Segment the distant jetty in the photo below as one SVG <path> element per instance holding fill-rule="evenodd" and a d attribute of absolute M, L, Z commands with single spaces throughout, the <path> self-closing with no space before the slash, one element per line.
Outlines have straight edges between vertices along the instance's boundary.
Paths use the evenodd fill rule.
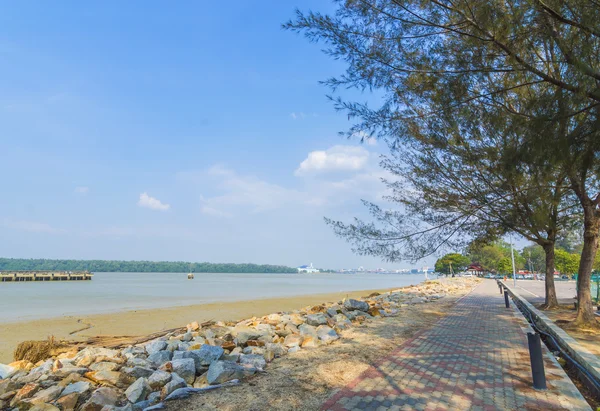
<path fill-rule="evenodd" d="M 87 271 L 8 271 L 6 272 L 0 272 L 0 282 L 9 282 L 32 281 L 75 281 L 92 280 L 93 274 Z"/>

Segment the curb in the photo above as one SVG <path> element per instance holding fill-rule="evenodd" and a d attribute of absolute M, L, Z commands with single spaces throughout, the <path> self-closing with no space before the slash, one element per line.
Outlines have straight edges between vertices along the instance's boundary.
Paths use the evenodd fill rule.
<path fill-rule="evenodd" d="M 600 360 L 593 354 L 569 335 L 519 294 L 502 281 L 500 282 L 512 297 L 529 312 L 536 321 L 536 325 L 544 331 L 553 336 L 562 349 L 566 351 L 571 356 L 592 375 L 600 381 Z"/>

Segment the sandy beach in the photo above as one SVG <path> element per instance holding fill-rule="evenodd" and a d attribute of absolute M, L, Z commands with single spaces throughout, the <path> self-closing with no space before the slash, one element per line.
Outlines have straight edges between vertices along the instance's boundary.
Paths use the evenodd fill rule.
<path fill-rule="evenodd" d="M 277 312 L 298 309 L 308 305 L 340 300 L 346 297 L 354 298 L 367 295 L 375 291 L 389 291 L 387 290 L 363 290 L 363 291 L 328 293 L 288 297 L 206 304 L 142 310 L 84 316 L 68 316 L 20 322 L 0 323 L 0 363 L 10 363 L 13 359 L 13 352 L 19 342 L 27 340 L 42 340 L 52 336 L 58 339 L 82 340 L 99 335 L 140 336 L 167 329 L 183 326 L 192 321 L 226 320 L 235 320 Z"/>

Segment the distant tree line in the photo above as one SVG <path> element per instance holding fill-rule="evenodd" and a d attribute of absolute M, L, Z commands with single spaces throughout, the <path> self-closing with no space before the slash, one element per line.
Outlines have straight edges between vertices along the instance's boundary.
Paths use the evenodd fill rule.
<path fill-rule="evenodd" d="M 204 273 L 297 273 L 296 268 L 279 265 L 264 265 L 245 263 L 240 264 L 228 263 L 211 263 L 205 262 L 199 263 L 179 262 L 129 261 L 105 260 L 65 260 L 0 258 L 0 271 L 23 270 L 41 271 L 46 270 L 69 271 L 114 272 L 170 272 L 185 273 L 189 272 Z"/>
<path fill-rule="evenodd" d="M 450 265 L 453 272 L 465 271 L 471 264 L 480 267 L 486 272 L 505 274 L 512 274 L 512 266 L 510 244 L 498 239 L 497 241 L 481 244 L 474 242 L 469 245 L 464 254 L 456 253 L 448 253 L 437 260 L 435 266 L 436 272 L 450 274 Z M 556 269 L 562 274 L 571 275 L 576 274 L 580 263 L 582 244 L 574 243 L 564 240 L 559 244 L 558 242 L 554 251 L 555 261 L 552 270 Z M 528 270 L 532 272 L 546 272 L 544 247 L 536 244 L 532 244 L 520 250 L 514 249 L 515 270 Z M 593 265 L 595 271 L 600 271 L 600 254 L 598 254 Z"/>

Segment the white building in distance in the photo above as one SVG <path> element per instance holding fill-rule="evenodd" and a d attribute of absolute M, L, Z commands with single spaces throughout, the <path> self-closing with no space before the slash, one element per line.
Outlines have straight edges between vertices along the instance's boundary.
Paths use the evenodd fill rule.
<path fill-rule="evenodd" d="M 303 265 L 297 268 L 298 272 L 301 273 L 316 273 L 320 272 L 319 270 L 314 268 L 312 263 L 309 265 Z"/>

